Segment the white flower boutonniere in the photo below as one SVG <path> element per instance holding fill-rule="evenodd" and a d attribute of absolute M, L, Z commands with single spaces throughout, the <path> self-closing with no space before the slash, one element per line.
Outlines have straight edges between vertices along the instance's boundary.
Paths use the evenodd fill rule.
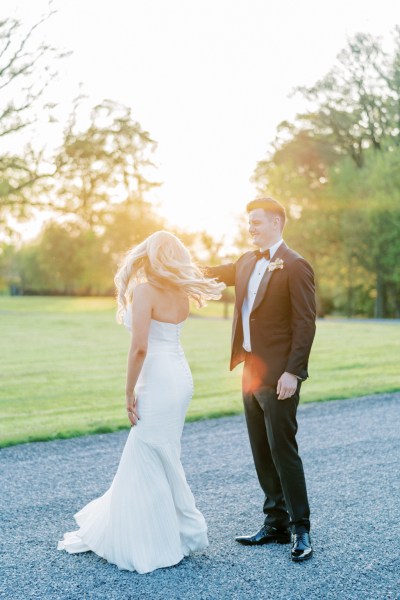
<path fill-rule="evenodd" d="M 268 266 L 268 271 L 271 272 L 277 269 L 283 269 L 284 265 L 284 260 L 280 258 L 278 258 L 274 261 L 271 261 Z"/>

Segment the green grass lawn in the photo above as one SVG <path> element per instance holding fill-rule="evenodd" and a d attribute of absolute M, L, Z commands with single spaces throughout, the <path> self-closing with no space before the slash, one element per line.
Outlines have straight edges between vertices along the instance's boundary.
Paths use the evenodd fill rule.
<path fill-rule="evenodd" d="M 115 322 L 113 298 L 18 298 L 0 297 L 0 354 L 1 360 L 0 383 L 0 446 L 27 441 L 111 431 L 127 426 L 124 399 L 126 358 L 129 342 L 129 333 Z M 362 321 L 324 320 L 318 322 L 310 367 L 311 376 L 302 389 L 302 402 L 318 401 L 400 390 L 399 358 L 400 354 L 400 324 Z M 218 303 L 211 303 L 205 309 L 193 311 L 195 315 L 185 323 L 182 341 L 194 376 L 195 392 L 188 414 L 189 419 L 235 414 L 242 410 L 240 389 L 241 367 L 229 373 L 230 321 L 215 317 L 221 316 L 223 307 Z"/>

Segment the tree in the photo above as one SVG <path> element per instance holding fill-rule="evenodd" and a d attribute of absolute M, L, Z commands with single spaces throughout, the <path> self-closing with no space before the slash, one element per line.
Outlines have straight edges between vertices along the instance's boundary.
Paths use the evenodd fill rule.
<path fill-rule="evenodd" d="M 112 206 L 105 217 L 102 238 L 104 251 L 116 264 L 121 256 L 131 248 L 138 244 L 151 234 L 165 228 L 165 222 L 155 211 L 153 207 L 150 203 L 143 200 L 137 200 L 133 202 L 126 200 Z"/>
<path fill-rule="evenodd" d="M 286 204 L 290 217 L 285 237 L 315 265 L 319 304 L 328 308 L 331 303 L 348 315 L 364 313 L 382 317 L 399 315 L 399 269 L 395 257 L 400 254 L 399 208 L 400 184 L 396 173 L 400 170 L 398 149 L 400 137 L 400 27 L 395 30 L 396 44 L 394 55 L 390 56 L 383 51 L 378 40 L 366 34 L 358 34 L 339 55 L 337 64 L 320 82 L 309 88 L 298 88 L 312 106 L 308 112 L 298 115 L 295 124 L 283 122 L 278 130 L 278 136 L 268 157 L 257 164 L 254 179 L 260 193 L 275 195 Z"/>
<path fill-rule="evenodd" d="M 37 44 L 34 40 L 34 34 L 53 13 L 49 12 L 46 16 L 35 23 L 28 31 L 24 31 L 22 24 L 14 19 L 0 20 L 0 143 L 33 124 L 39 111 L 50 110 L 51 105 L 41 102 L 44 92 L 56 74 L 56 70 L 50 66 L 66 55 L 45 43 Z M 0 156 L 0 222 L 5 219 L 5 215 L 10 213 L 20 217 L 26 216 L 29 211 L 29 207 L 39 203 L 37 199 L 33 200 L 29 192 L 33 186 L 48 175 L 40 166 L 41 158 L 29 146 L 22 157 L 6 150 Z"/>
<path fill-rule="evenodd" d="M 296 91 L 306 98 L 314 108 L 306 113 L 297 115 L 297 120 L 306 131 L 312 130 L 329 142 L 338 154 L 350 156 L 358 168 L 363 167 L 364 151 L 370 147 L 379 150 L 400 144 L 400 28 L 396 28 L 394 32 L 396 50 L 393 56 L 389 56 L 382 48 L 380 40 L 369 34 L 359 33 L 350 40 L 347 47 L 338 55 L 337 63 L 325 77 L 311 87 L 299 87 Z"/>
<path fill-rule="evenodd" d="M 374 303 L 373 316 L 380 318 L 400 315 L 400 268 L 398 263 L 400 254 L 400 208 L 398 200 L 400 196 L 400 148 L 377 154 L 371 150 L 365 155 L 365 168 L 356 173 L 348 163 L 344 162 L 339 170 L 333 174 L 329 192 L 339 198 L 338 207 L 341 218 L 341 243 L 347 262 L 354 261 L 363 269 L 366 293 Z"/>
<path fill-rule="evenodd" d="M 133 120 L 129 108 L 107 100 L 92 109 L 89 126 L 82 131 L 77 125 L 78 99 L 64 134 L 64 141 L 55 159 L 56 171 L 54 178 L 53 202 L 60 212 L 76 216 L 80 222 L 90 228 L 103 224 L 113 201 L 141 202 L 145 192 L 160 183 L 151 181 L 146 176 L 146 170 L 153 166 L 150 157 L 156 145 L 147 132 L 142 129 L 139 123 Z"/>
<path fill-rule="evenodd" d="M 87 295 L 113 293 L 113 274 L 115 270 L 111 257 L 104 253 L 101 239 L 91 231 L 71 223 L 48 222 L 37 240 L 26 245 L 16 253 L 14 261 L 14 269 L 18 274 L 19 287 L 22 293 L 27 294 Z"/>
<path fill-rule="evenodd" d="M 34 294 L 91 295 L 114 294 L 113 278 L 122 254 L 155 231 L 164 228 L 164 221 L 156 215 L 151 205 L 144 201 L 132 203 L 126 201 L 112 206 L 101 232 L 88 228 L 85 224 L 71 221 L 62 222 L 49 221 L 35 241 L 25 244 L 18 252 L 5 245 L 0 250 L 0 285 L 4 288 L 7 284 L 15 293 Z"/>

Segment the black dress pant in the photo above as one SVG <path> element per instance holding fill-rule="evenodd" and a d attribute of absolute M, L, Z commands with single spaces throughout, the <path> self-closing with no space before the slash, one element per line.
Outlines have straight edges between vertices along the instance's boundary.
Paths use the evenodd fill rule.
<path fill-rule="evenodd" d="M 298 448 L 296 440 L 297 426 L 296 412 L 299 401 L 300 381 L 294 396 L 284 400 L 278 400 L 276 388 L 250 385 L 258 380 L 253 372 L 252 357 L 247 355 L 242 380 L 247 383 L 243 387 L 243 397 L 245 414 L 252 453 L 260 485 L 265 495 L 263 510 L 265 517 L 265 524 L 280 528 L 291 527 L 293 532 L 310 531 L 310 513 L 302 461 L 298 453 Z"/>

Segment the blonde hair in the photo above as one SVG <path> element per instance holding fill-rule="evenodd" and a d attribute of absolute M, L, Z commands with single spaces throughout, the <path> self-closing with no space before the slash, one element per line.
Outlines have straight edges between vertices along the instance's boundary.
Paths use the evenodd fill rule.
<path fill-rule="evenodd" d="M 219 299 L 226 284 L 218 282 L 214 279 L 204 277 L 201 271 L 192 261 L 189 251 L 176 236 L 166 231 L 159 231 L 152 234 L 137 246 L 128 251 L 115 276 L 114 280 L 117 290 L 117 321 L 121 323 L 128 303 L 132 301 L 133 291 L 136 284 L 143 282 L 148 282 L 159 288 L 170 287 L 182 290 L 201 307 L 205 304 L 208 299 Z"/>

